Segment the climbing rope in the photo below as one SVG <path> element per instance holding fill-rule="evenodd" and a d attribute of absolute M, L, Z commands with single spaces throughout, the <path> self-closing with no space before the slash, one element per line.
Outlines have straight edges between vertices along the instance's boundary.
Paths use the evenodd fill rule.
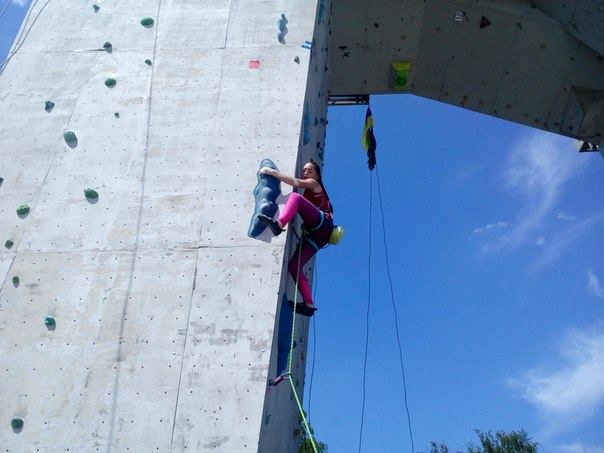
<path fill-rule="evenodd" d="M 361 452 L 364 423 L 365 406 L 366 398 L 366 375 L 369 338 L 369 319 L 371 300 L 371 242 L 372 220 L 372 173 L 370 170 L 369 187 L 369 223 L 368 227 L 369 235 L 368 260 L 368 298 L 366 314 L 366 328 L 364 358 L 363 372 L 362 389 L 362 406 L 360 428 L 358 449 L 359 453 Z"/>
<path fill-rule="evenodd" d="M 386 262 L 387 273 L 389 284 L 391 302 L 394 314 L 395 329 L 399 355 L 399 360 L 401 372 L 404 398 L 404 406 L 407 417 L 407 422 L 411 445 L 411 451 L 415 452 L 413 435 L 410 412 L 408 405 L 407 391 L 405 370 L 403 356 L 402 344 L 400 338 L 400 331 L 398 321 L 398 314 L 395 301 L 389 259 L 382 197 L 379 176 L 379 172 L 376 165 L 376 169 L 378 196 L 381 218 L 381 223 Z M 369 339 L 369 320 L 371 301 L 371 277 L 372 211 L 373 188 L 372 173 L 370 170 L 369 193 L 369 236 L 368 267 L 368 300 L 366 314 L 366 330 L 365 347 L 363 371 L 363 384 L 362 401 L 361 424 L 359 438 L 359 446 L 358 451 L 361 452 L 364 421 L 366 393 L 366 375 Z"/>
<path fill-rule="evenodd" d="M 415 453 L 414 445 L 414 441 L 411 422 L 411 418 L 408 404 L 407 391 L 403 353 L 400 336 L 397 311 L 395 301 L 391 274 L 389 260 L 386 233 L 384 215 L 380 182 L 378 169 L 376 165 L 376 171 L 379 203 L 381 215 L 381 221 L 383 237 L 383 242 L 385 253 L 386 264 L 391 298 L 391 302 L 394 314 L 395 329 L 398 348 L 403 388 L 404 400 L 404 405 L 407 417 L 411 446 L 411 451 Z"/>
<path fill-rule="evenodd" d="M 302 418 L 303 423 L 307 436 L 310 440 L 314 453 L 318 453 L 315 441 L 297 392 L 294 382 L 292 369 L 295 335 L 296 311 L 298 295 L 298 289 L 299 277 L 302 270 L 300 269 L 301 257 L 301 252 L 303 241 L 301 236 L 294 230 L 299 242 L 298 247 L 298 258 L 296 280 L 294 292 L 294 305 L 292 313 L 292 325 L 290 343 L 290 350 L 288 356 L 288 363 L 287 376 L 296 402 L 300 417 Z"/>
<path fill-rule="evenodd" d="M 9 0 L 6 4 L 2 11 L 0 13 L 0 18 L 2 17 L 7 10 L 9 6 L 13 3 L 14 0 Z"/>
<path fill-rule="evenodd" d="M 0 64 L 0 73 L 3 71 L 8 63 L 12 58 L 19 50 L 24 43 L 35 23 L 43 11 L 46 7 L 52 0 L 47 0 L 45 4 L 41 8 L 33 20 L 29 28 L 25 34 L 24 34 L 22 39 L 20 43 L 16 46 L 15 50 Z M 30 14 L 33 9 L 35 5 L 30 7 Z M 29 16 L 28 19 L 29 21 Z"/>

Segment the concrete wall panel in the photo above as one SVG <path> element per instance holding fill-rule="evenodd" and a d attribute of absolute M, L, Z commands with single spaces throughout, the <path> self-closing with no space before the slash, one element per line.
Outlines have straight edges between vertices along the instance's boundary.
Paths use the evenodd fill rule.
<path fill-rule="evenodd" d="M 14 49 L 19 49 L 0 78 L 0 105 L 3 117 L 0 169 L 5 180 L 0 190 L 0 235 L 15 240 L 14 248 L 0 252 L 0 274 L 4 281 L 0 294 L 0 349 L 3 359 L 0 386 L 5 408 L 0 419 L 0 444 L 12 451 L 53 449 L 79 451 L 163 451 L 183 449 L 233 451 L 258 451 L 265 398 L 285 425 L 269 435 L 287 435 L 287 439 L 273 439 L 280 451 L 296 451 L 297 440 L 290 436 L 299 416 L 286 391 L 283 400 L 265 392 L 277 343 L 273 334 L 283 292 L 293 296 L 292 280 L 282 271 L 284 257 L 292 252 L 293 234 L 252 240 L 246 234 L 255 201 L 252 194 L 260 161 L 269 156 L 285 171 L 293 174 L 302 159 L 322 159 L 327 94 L 325 2 L 228 0 L 213 2 L 127 0 L 99 2 L 97 13 L 89 3 L 55 0 L 35 19 L 43 3 L 34 6 Z M 298 388 L 302 395 L 306 321 L 301 321 L 296 359 Z M 320 11 L 320 45 L 302 49 L 304 42 L 313 39 L 316 12 Z M 277 40 L 277 22 L 283 12 L 289 21 L 284 45 Z M 10 418 L 22 417 L 26 423 L 22 432 L 11 431 Z M 65 131 L 74 131 L 79 141 L 73 149 L 62 139 Z M 22 202 L 30 204 L 30 215 L 20 220 L 15 211 Z M 48 314 L 56 318 L 56 329 L 47 329 L 43 321 Z M 96 189 L 99 200 L 85 200 L 85 188 Z M 138 22 L 147 15 L 156 20 L 149 29 Z M 46 99 L 56 103 L 52 112 L 43 111 Z M 110 76 L 118 81 L 114 89 L 104 86 Z M 100 50 L 105 40 L 112 43 L 112 52 Z M 12 276 L 19 275 L 20 285 L 12 285 Z"/>

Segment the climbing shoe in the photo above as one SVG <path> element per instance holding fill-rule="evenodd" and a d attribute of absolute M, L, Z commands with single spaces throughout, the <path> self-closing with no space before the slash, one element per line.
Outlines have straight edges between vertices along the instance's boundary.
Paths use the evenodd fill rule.
<path fill-rule="evenodd" d="M 279 225 L 278 222 L 271 218 L 263 214 L 258 214 L 258 220 L 263 224 L 269 227 L 272 232 L 276 237 L 284 231 Z"/>
<path fill-rule="evenodd" d="M 315 306 L 310 306 L 303 302 L 302 302 L 295 304 L 295 309 L 296 313 L 304 316 L 311 317 L 315 314 L 314 313 L 318 310 Z M 288 300 L 288 305 L 289 303 L 290 308 L 294 309 L 294 302 L 290 300 Z"/>

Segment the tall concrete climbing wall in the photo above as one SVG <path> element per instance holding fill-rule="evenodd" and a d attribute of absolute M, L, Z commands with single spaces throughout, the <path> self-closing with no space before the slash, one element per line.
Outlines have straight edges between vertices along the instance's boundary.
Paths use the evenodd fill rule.
<path fill-rule="evenodd" d="M 331 1 L 319 0 L 317 10 L 315 31 L 312 41 L 306 43 L 305 47 L 310 47 L 310 61 L 303 115 L 298 172 L 304 163 L 311 159 L 323 163 L 327 118 L 327 106 L 329 98 L 329 71 L 328 62 L 330 33 Z M 268 387 L 263 414 L 259 451 L 264 453 L 297 451 L 296 447 L 304 430 L 290 383 L 285 381 L 274 387 Z M 269 377 L 274 378 L 286 371 L 287 355 L 290 349 L 291 329 L 291 310 L 286 304 L 287 299 L 294 300 L 295 282 L 290 278 L 284 278 L 281 282 L 280 294 L 281 300 L 276 323 L 276 333 L 273 339 L 269 373 Z M 298 395 L 302 397 L 304 386 L 308 324 L 308 318 L 296 315 L 295 337 L 292 364 L 292 379 Z M 290 232 L 287 244 L 286 258 L 294 254 L 297 243 L 295 235 Z M 307 270 L 310 279 L 313 270 L 312 263 Z M 286 276 L 287 272 L 285 264 L 281 274 Z"/>
<path fill-rule="evenodd" d="M 327 89 L 327 6 L 325 0 L 121 0 L 89 1 L 56 0 L 34 2 L 0 80 L 0 233 L 2 241 L 0 256 L 0 445 L 7 451 L 257 451 L 295 451 L 298 419 L 286 385 L 267 389 L 267 380 L 277 374 L 279 317 L 283 295 L 293 291 L 291 281 L 283 272 L 283 258 L 291 252 L 293 237 L 257 240 L 245 236 L 254 203 L 252 193 L 260 160 L 268 156 L 287 173 L 308 157 L 322 158 Z M 306 321 L 299 320 L 296 354 L 297 385 L 302 394 Z"/>

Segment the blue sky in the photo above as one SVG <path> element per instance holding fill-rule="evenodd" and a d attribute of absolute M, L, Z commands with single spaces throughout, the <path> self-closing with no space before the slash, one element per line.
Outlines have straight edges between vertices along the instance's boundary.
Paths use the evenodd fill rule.
<path fill-rule="evenodd" d="M 604 231 L 604 161 L 598 153 L 579 154 L 572 140 L 434 102 L 403 95 L 372 97 L 389 252 L 405 357 L 409 403 L 417 451 L 427 451 L 430 440 L 447 442 L 454 450 L 475 439 L 473 430 L 526 429 L 546 452 L 604 453 L 604 269 L 602 239 Z M 332 453 L 357 451 L 367 296 L 369 176 L 360 140 L 365 111 L 362 107 L 330 108 L 324 178 L 335 208 L 335 220 L 348 230 L 342 243 L 319 253 L 317 282 L 316 355 L 310 415 L 318 437 L 328 444 Z M 378 203 L 374 197 L 373 226 L 372 303 L 367 383 L 367 396 L 363 452 L 409 451 L 392 311 L 385 269 Z M 0 55 L 4 58 L 26 10 L 15 1 L 0 20 Z M 309 403 L 310 366 L 305 407 Z"/>
<path fill-rule="evenodd" d="M 409 402 L 417 451 L 426 451 L 430 440 L 447 442 L 451 448 L 461 448 L 475 437 L 472 430 L 526 429 L 546 452 L 604 452 L 604 260 L 601 253 L 604 228 L 603 158 L 597 153 L 579 154 L 572 140 L 412 96 L 376 96 L 372 98 L 389 252 L 405 353 Z M 318 262 L 317 354 L 310 414 L 319 436 L 336 452 L 356 451 L 361 405 L 361 386 L 367 280 L 369 182 L 365 155 L 360 145 L 364 107 L 331 108 L 326 153 L 325 181 L 336 209 L 335 220 L 348 229 L 344 242 L 321 253 Z M 364 451 L 409 451 L 393 320 L 385 269 L 379 213 L 374 197 L 371 327 Z"/>

